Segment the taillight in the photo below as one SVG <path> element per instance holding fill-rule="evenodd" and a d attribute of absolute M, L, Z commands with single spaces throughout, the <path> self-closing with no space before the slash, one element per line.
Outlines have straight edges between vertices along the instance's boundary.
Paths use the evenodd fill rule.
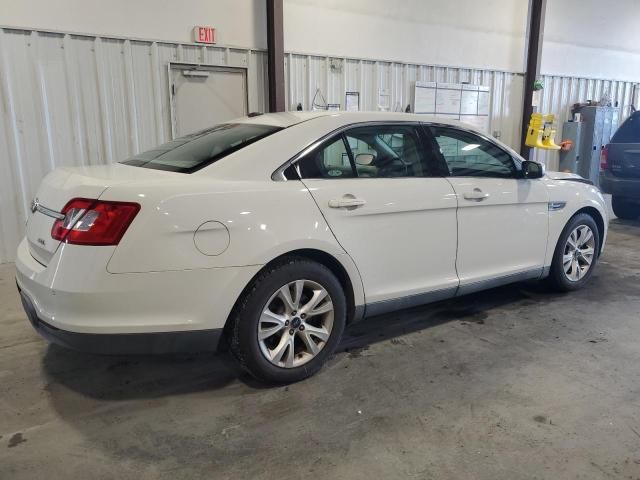
<path fill-rule="evenodd" d="M 55 221 L 51 233 L 53 239 L 71 244 L 103 246 L 108 245 L 117 245 L 140 209 L 140 205 L 136 203 L 108 201 L 95 200 L 82 198 L 74 198 L 66 204 L 61 213 L 65 215 L 64 219 Z"/>
<path fill-rule="evenodd" d="M 609 145 L 605 146 L 601 149 L 600 160 L 600 169 L 603 170 L 608 170 L 609 168 L 608 155 L 608 146 Z"/>

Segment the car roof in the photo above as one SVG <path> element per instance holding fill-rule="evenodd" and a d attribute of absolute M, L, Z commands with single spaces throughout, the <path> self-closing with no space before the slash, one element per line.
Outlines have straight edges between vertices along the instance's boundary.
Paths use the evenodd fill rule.
<path fill-rule="evenodd" d="M 336 123 L 344 124 L 353 122 L 354 123 L 373 121 L 407 121 L 433 123 L 444 124 L 458 127 L 475 132 L 482 133 L 471 125 L 465 124 L 455 120 L 421 114 L 398 112 L 365 111 L 361 112 L 332 111 L 299 111 L 258 114 L 253 114 L 230 121 L 229 123 L 244 123 L 266 125 L 277 127 L 286 128 L 301 123 L 324 117 L 336 117 Z"/>
<path fill-rule="evenodd" d="M 337 112 L 321 111 L 306 112 L 296 111 L 291 112 L 265 113 L 253 113 L 248 116 L 242 117 L 232 120 L 226 123 L 244 123 L 264 125 L 285 128 L 316 118 L 326 116 Z"/>

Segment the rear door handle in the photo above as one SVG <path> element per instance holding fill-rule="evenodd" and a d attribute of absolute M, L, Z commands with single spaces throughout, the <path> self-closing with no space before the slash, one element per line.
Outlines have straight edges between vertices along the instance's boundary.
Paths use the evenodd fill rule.
<path fill-rule="evenodd" d="M 363 199 L 359 199 L 352 195 L 348 194 L 338 199 L 333 199 L 328 202 L 330 208 L 339 208 L 349 209 L 349 210 L 364 206 L 367 202 Z"/>
<path fill-rule="evenodd" d="M 464 199 L 470 201 L 480 202 L 485 200 L 486 199 L 490 196 L 488 193 L 484 193 L 480 188 L 473 188 L 475 189 L 471 192 L 465 192 L 463 195 Z"/>

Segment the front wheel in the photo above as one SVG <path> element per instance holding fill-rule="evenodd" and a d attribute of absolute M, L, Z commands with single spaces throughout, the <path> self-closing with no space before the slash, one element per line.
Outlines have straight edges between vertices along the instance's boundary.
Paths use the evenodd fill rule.
<path fill-rule="evenodd" d="M 640 205 L 629 201 L 623 198 L 616 196 L 612 196 L 612 209 L 617 218 L 631 220 L 638 218 L 640 215 Z"/>
<path fill-rule="evenodd" d="M 337 347 L 346 324 L 346 299 L 342 286 L 334 274 L 323 265 L 303 258 L 290 258 L 277 263 L 260 274 L 242 299 L 237 309 L 231 345 L 233 352 L 247 371 L 260 380 L 270 383 L 289 383 L 301 380 L 317 372 Z"/>
<path fill-rule="evenodd" d="M 579 289 L 585 285 L 593 273 L 596 265 L 600 246 L 599 230 L 592 216 L 583 213 L 573 217 L 564 228 L 561 234 L 555 250 L 549 277 L 550 284 L 557 290 L 566 292 Z"/>

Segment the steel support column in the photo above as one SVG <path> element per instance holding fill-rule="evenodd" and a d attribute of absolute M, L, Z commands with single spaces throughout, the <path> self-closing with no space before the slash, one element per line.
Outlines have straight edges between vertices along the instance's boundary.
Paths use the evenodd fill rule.
<path fill-rule="evenodd" d="M 529 0 L 528 20 L 525 53 L 525 62 L 526 68 L 524 82 L 524 90 L 521 142 L 520 154 L 526 159 L 529 159 L 530 147 L 525 145 L 525 141 L 527 129 L 531 115 L 534 111 L 532 106 L 534 81 L 540 77 L 540 71 L 544 29 L 546 5 L 546 0 Z"/>
<path fill-rule="evenodd" d="M 285 93 L 284 70 L 283 22 L 283 0 L 266 0 L 267 4 L 267 32 L 268 54 L 268 86 L 269 112 L 278 112 L 285 111 Z"/>

